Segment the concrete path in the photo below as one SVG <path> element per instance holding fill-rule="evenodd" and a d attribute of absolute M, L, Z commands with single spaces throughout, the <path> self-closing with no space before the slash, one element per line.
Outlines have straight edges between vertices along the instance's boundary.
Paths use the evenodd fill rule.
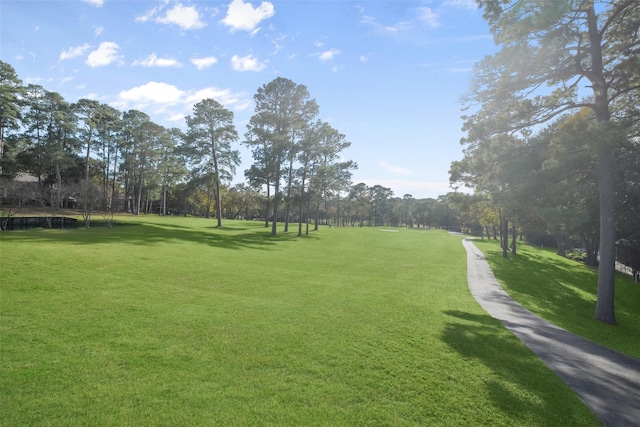
<path fill-rule="evenodd" d="M 577 336 L 536 316 L 513 300 L 498 284 L 481 251 L 472 243 L 471 239 L 464 239 L 463 244 L 467 252 L 468 274 L 468 283 L 472 294 L 482 307 L 493 317 L 502 321 L 506 327 L 533 351 L 557 375 L 574 390 L 588 407 L 598 416 L 605 426 L 640 426 L 640 361 Z"/>

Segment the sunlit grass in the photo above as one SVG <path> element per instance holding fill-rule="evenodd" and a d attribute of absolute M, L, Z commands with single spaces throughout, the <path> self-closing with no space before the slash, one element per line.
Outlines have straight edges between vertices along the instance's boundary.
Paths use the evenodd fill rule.
<path fill-rule="evenodd" d="M 616 280 L 615 300 L 617 327 L 594 320 L 598 276 L 597 271 L 582 264 L 556 255 L 555 250 L 535 248 L 524 244 L 518 246 L 518 254 L 506 260 L 502 258 L 499 244 L 495 241 L 483 241 L 475 240 L 476 244 L 485 255 L 495 276 L 506 291 L 517 301 L 536 314 L 572 332 L 596 342 L 640 359 L 640 285 L 634 283 L 631 277 L 617 273 Z"/>
<path fill-rule="evenodd" d="M 37 230 L 0 233 L 2 253 L 0 379 L 0 424 L 9 425 L 598 425 L 593 415 L 557 377 L 497 321 L 488 316 L 470 296 L 466 281 L 466 258 L 459 238 L 440 231 L 402 230 L 394 234 L 371 228 L 324 228 L 306 238 L 295 238 L 293 232 L 272 237 L 260 223 L 226 221 L 222 230 L 210 219 L 164 217 L 119 217 L 115 229 Z"/>

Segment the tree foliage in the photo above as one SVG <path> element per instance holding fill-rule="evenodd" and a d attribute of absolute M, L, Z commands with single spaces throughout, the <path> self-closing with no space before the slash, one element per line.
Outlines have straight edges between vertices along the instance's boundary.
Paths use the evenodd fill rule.
<path fill-rule="evenodd" d="M 466 103 L 473 113 L 465 117 L 465 159 L 470 159 L 467 163 L 478 163 L 474 157 L 484 157 L 496 144 L 514 137 L 525 144 L 541 123 L 547 123 L 564 114 L 588 107 L 593 113 L 593 123 L 589 125 L 590 135 L 583 147 L 594 154 L 599 212 L 599 268 L 598 297 L 595 318 L 604 322 L 615 323 L 614 299 L 616 178 L 615 150 L 626 142 L 625 124 L 622 120 L 632 109 L 628 99 L 636 99 L 640 84 L 640 35 L 637 28 L 640 18 L 640 3 L 634 0 L 623 0 L 597 3 L 591 0 L 570 0 L 559 2 L 542 2 L 535 0 L 479 0 L 496 42 L 501 47 L 497 53 L 482 60 L 476 67 L 474 88 Z M 482 175 L 479 170 L 469 170 L 473 186 Z M 452 180 L 462 175 L 453 167 Z M 501 163 L 500 157 L 493 157 L 494 163 Z"/>
<path fill-rule="evenodd" d="M 231 148 L 231 143 L 237 140 L 238 136 L 233 121 L 233 113 L 225 108 L 218 102 L 212 99 L 205 99 L 195 105 L 193 109 L 193 115 L 185 118 L 188 127 L 183 151 L 190 162 L 195 173 L 199 175 L 209 175 L 213 179 L 217 227 L 222 227 L 221 181 L 229 182 L 235 173 L 235 169 L 240 163 L 239 151 Z"/>

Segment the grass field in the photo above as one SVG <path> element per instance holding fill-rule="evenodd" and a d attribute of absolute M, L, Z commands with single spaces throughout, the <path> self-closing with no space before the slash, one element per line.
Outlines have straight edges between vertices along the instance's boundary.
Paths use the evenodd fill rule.
<path fill-rule="evenodd" d="M 405 230 L 392 233 L 373 228 L 324 228 L 302 239 L 284 233 L 272 238 L 260 223 L 226 221 L 223 229 L 215 229 L 213 220 L 167 217 L 120 217 L 115 229 L 38 230 L 1 233 L 0 364 L 0 425 L 407 425 L 576 426 L 599 425 L 595 417 L 551 371 L 472 299 L 466 284 L 466 259 L 460 238 L 441 231 Z"/>
<path fill-rule="evenodd" d="M 518 245 L 518 254 L 504 261 L 498 241 L 476 241 L 476 245 L 485 255 L 494 274 L 503 288 L 517 301 L 539 316 L 576 334 L 634 357 L 640 359 L 640 285 L 634 283 L 630 276 L 618 274 L 616 278 L 615 300 L 616 316 L 618 325 L 614 327 L 594 320 L 598 276 L 597 270 L 586 267 L 583 264 L 557 256 L 554 249 L 540 249 L 525 245 Z"/>

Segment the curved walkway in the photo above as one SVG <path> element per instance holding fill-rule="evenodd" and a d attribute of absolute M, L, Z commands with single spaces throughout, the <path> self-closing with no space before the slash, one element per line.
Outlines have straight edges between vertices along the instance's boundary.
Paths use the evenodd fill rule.
<path fill-rule="evenodd" d="M 640 426 L 640 361 L 577 336 L 536 316 L 513 300 L 498 284 L 481 251 L 472 243 L 471 239 L 464 239 L 463 244 L 467 252 L 468 278 L 469 287 L 473 296 L 491 316 L 502 321 L 506 327 L 525 344 L 557 375 L 574 390 L 583 401 L 600 419 L 607 426 Z"/>

